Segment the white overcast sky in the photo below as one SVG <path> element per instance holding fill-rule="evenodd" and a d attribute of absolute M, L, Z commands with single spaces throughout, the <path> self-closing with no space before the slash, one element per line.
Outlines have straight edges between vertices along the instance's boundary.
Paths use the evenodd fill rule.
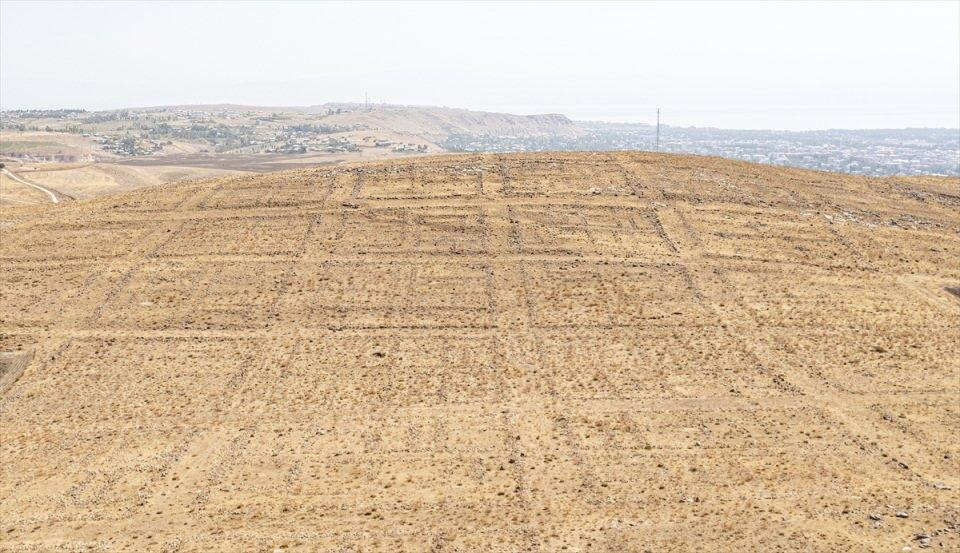
<path fill-rule="evenodd" d="M 635 4 L 379 3 L 25 3 L 0 1 L 0 106 L 4 109 L 73 107 L 91 109 L 195 103 L 235 103 L 279 106 L 362 100 L 367 92 L 374 101 L 528 113 L 559 112 L 576 119 L 652 121 L 655 108 L 661 105 L 665 124 L 740 128 L 960 127 L 960 2 L 850 3 L 641 3 Z"/>

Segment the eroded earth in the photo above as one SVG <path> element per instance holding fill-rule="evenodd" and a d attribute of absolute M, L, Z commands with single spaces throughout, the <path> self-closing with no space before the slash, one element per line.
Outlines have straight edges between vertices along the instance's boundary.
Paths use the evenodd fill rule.
<path fill-rule="evenodd" d="M 453 156 L 216 179 L 40 208 L 0 231 L 0 351 L 25 362 L 3 382 L 0 477 L 0 551 L 879 551 L 960 550 L 960 297 L 948 290 L 960 286 L 960 183 L 955 179 L 871 179 L 689 156 L 599 153 Z"/>

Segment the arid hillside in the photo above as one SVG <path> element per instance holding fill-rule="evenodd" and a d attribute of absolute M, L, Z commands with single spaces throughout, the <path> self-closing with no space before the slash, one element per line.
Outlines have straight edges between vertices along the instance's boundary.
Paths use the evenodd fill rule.
<path fill-rule="evenodd" d="M 330 124 L 348 126 L 355 125 L 365 129 L 390 131 L 420 136 L 435 141 L 440 141 L 454 134 L 485 135 L 509 137 L 525 137 L 548 136 L 570 137 L 585 134 L 584 130 L 564 115 L 554 114 L 528 115 L 518 115 L 453 108 L 418 106 L 377 106 L 364 110 L 360 104 L 327 104 L 306 109 L 311 112 L 322 113 L 344 106 L 349 110 L 330 115 L 324 120 Z"/>
<path fill-rule="evenodd" d="M 439 107 L 378 104 L 332 103 L 314 106 L 285 108 L 229 105 L 166 106 L 93 112 L 77 110 L 24 110 L 0 111 L 0 162 L 27 184 L 11 178 L 0 179 L 0 223 L 22 215 L 11 211 L 27 205 L 51 202 L 45 188 L 67 200 L 106 196 L 147 186 L 255 172 L 268 172 L 329 164 L 354 163 L 414 157 L 446 151 L 442 145 L 456 136 L 460 142 L 480 138 L 506 140 L 569 139 L 584 135 L 587 131 L 561 114 L 521 115 Z"/>
<path fill-rule="evenodd" d="M 22 208 L 20 222 L 0 228 L 0 551 L 844 551 L 959 550 L 960 544 L 960 199 L 957 179 L 871 179 L 690 156 L 598 153 L 427 157 L 165 185 L 104 198 Z"/>
<path fill-rule="evenodd" d="M 172 165 L 131 166 L 108 163 L 78 163 L 70 164 L 47 163 L 43 164 L 9 164 L 6 170 L 14 173 L 13 178 L 6 172 L 0 180 L 0 221 L 19 216 L 9 208 L 19 208 L 25 205 L 47 204 L 52 202 L 36 186 L 52 191 L 66 201 L 84 199 L 115 194 L 140 188 L 176 182 L 204 180 L 219 176 L 242 174 L 238 171 L 199 167 L 184 167 Z"/>

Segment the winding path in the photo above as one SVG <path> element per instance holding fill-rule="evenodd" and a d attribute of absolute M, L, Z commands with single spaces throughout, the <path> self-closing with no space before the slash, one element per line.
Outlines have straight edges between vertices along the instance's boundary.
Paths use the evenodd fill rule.
<path fill-rule="evenodd" d="M 49 197 L 52 203 L 56 204 L 61 202 L 61 200 L 68 200 L 73 198 L 56 190 L 48 188 L 43 186 L 26 180 L 20 177 L 11 171 L 4 167 L 0 171 L 15 181 L 34 188 L 43 192 Z"/>

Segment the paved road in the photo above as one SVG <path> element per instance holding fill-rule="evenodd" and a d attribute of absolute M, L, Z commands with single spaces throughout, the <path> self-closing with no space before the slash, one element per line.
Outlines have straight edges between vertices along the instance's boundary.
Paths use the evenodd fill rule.
<path fill-rule="evenodd" d="M 1 171 L 15 181 L 42 191 L 47 195 L 54 204 L 59 203 L 63 200 L 69 200 L 73 198 L 56 190 L 48 188 L 38 184 L 25 180 L 6 168 L 2 168 Z"/>

